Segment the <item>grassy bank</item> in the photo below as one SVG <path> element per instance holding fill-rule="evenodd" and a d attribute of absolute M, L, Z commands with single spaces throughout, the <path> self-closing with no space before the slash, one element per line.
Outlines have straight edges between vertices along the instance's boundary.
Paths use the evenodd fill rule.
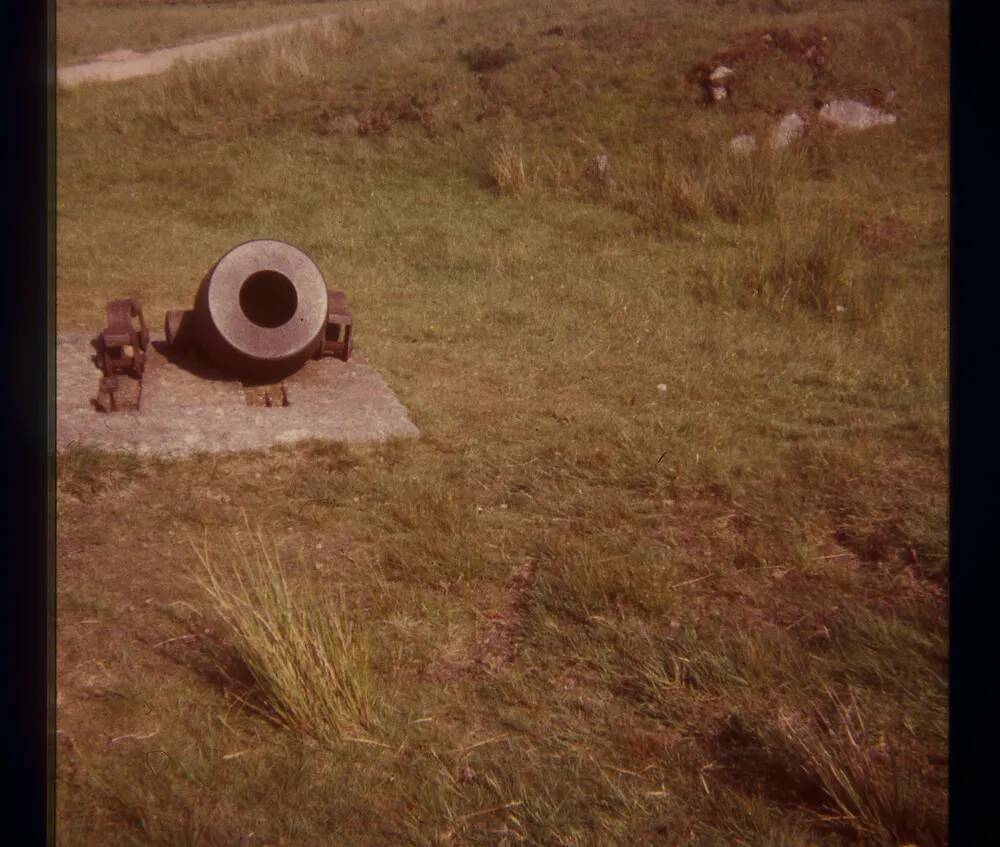
<path fill-rule="evenodd" d="M 947 729 L 947 6 L 942 3 L 606 3 L 566 0 L 544 6 L 509 0 L 358 20 L 155 78 L 59 94 L 58 318 L 60 329 L 98 329 L 105 299 L 138 290 L 149 319 L 188 304 L 204 271 L 235 242 L 266 235 L 302 246 L 352 302 L 357 342 L 409 409 L 421 439 L 367 448 L 315 444 L 261 454 L 157 461 L 70 450 L 59 466 L 59 823 L 63 843 L 226 844 L 945 844 Z M 744 131 L 762 134 L 785 110 L 838 94 L 885 100 L 898 124 L 859 134 L 826 133 L 818 124 L 788 150 L 734 157 L 728 139 Z M 301 664 L 249 647 L 232 609 L 267 608 L 279 647 L 304 638 L 294 596 L 330 597 L 324 652 Z M 229 581 L 246 575 L 246 516 L 276 551 L 287 593 L 240 594 L 234 581 L 213 594 L 190 578 L 205 552 Z M 283 711 L 282 678 L 266 668 L 293 667 L 311 686 L 326 679 L 360 681 L 349 699 L 330 688 L 328 733 Z M 736 73 L 729 99 L 708 107 L 688 71 L 728 51 Z M 780 46 L 749 50 L 766 30 Z"/>
<path fill-rule="evenodd" d="M 164 2 L 160 0 L 56 0 L 57 64 L 62 65 L 88 60 L 108 51 L 123 49 L 143 51 L 172 46 L 224 33 L 265 26 L 283 21 L 316 17 L 351 5 L 350 0 L 189 0 L 185 2 Z"/>

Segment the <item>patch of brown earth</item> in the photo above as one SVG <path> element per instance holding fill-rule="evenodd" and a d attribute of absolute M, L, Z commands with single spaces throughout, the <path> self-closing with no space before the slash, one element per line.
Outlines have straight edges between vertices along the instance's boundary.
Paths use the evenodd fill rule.
<path fill-rule="evenodd" d="M 857 229 L 860 238 L 868 245 L 875 248 L 896 247 L 912 241 L 915 236 L 914 228 L 894 215 L 879 215 L 870 214 L 858 224 Z"/>
<path fill-rule="evenodd" d="M 436 682 L 446 682 L 470 676 L 483 669 L 495 673 L 517 658 L 519 647 L 519 636 L 526 595 L 534 579 L 535 567 L 533 560 L 527 559 L 511 568 L 510 575 L 488 609 L 481 613 L 486 622 L 484 628 L 477 627 L 458 644 L 453 644 L 427 666 L 422 675 L 425 680 Z"/>

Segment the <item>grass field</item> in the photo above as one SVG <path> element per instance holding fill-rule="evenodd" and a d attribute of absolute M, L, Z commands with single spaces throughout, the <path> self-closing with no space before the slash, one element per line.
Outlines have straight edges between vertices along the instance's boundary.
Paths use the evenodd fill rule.
<path fill-rule="evenodd" d="M 317 17 L 356 4 L 349 0 L 185 0 L 166 2 L 162 0 L 56 0 L 57 63 L 61 65 L 86 60 L 115 49 L 148 50 L 170 46 L 222 33 L 254 28 L 293 19 Z"/>
<path fill-rule="evenodd" d="M 99 330 L 105 300 L 137 290 L 150 318 L 189 304 L 201 275 L 234 243 L 260 236 L 304 247 L 353 307 L 357 343 L 406 405 L 422 437 L 371 448 L 312 443 L 265 453 L 162 461 L 73 449 L 60 456 L 58 475 L 58 824 L 61 844 L 252 845 L 766 845 L 947 844 L 948 5 L 938 0 L 717 2 L 488 1 L 371 16 L 156 77 L 58 94 L 58 328 Z M 811 122 L 806 138 L 783 152 L 731 155 L 730 137 L 764 130 L 786 109 L 834 94 L 887 103 L 899 123 L 860 134 L 830 133 Z M 691 68 L 727 50 L 736 72 L 730 98 L 712 107 L 686 79 Z"/>

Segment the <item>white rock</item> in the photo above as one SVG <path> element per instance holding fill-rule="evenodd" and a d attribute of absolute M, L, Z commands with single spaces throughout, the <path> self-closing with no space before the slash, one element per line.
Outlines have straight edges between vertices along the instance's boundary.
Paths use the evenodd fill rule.
<path fill-rule="evenodd" d="M 715 68 L 709 76 L 710 90 L 711 95 L 714 102 L 718 102 L 728 97 L 728 92 L 729 78 L 733 75 L 734 71 L 730 68 L 721 64 Z"/>
<path fill-rule="evenodd" d="M 774 150 L 783 149 L 803 135 L 805 128 L 805 122 L 799 114 L 793 112 L 785 115 L 773 128 L 770 135 L 770 147 Z"/>
<path fill-rule="evenodd" d="M 736 153 L 745 155 L 753 151 L 756 147 L 756 139 L 751 135 L 740 135 L 731 139 L 730 144 L 731 149 Z"/>
<path fill-rule="evenodd" d="M 665 393 L 667 390 L 667 385 L 662 383 L 657 385 L 657 390 L 662 393 Z"/>
<path fill-rule="evenodd" d="M 834 100 L 823 106 L 819 112 L 819 119 L 844 129 L 859 130 L 869 129 L 881 125 L 891 125 L 896 123 L 896 116 L 857 101 L 849 100 Z"/>

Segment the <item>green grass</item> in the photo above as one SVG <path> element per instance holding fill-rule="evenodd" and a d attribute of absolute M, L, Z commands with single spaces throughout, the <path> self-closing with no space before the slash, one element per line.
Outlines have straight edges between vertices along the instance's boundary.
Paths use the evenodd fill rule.
<path fill-rule="evenodd" d="M 107 298 L 139 290 L 148 320 L 190 303 L 204 271 L 234 243 L 260 236 L 300 244 L 353 304 L 357 344 L 407 406 L 422 438 L 372 447 L 313 444 L 248 456 L 199 456 L 171 462 L 72 450 L 59 463 L 60 598 L 60 725 L 73 740 L 59 760 L 59 836 L 64 843 L 509 844 L 946 844 L 947 674 L 947 324 L 948 194 L 947 7 L 940 2 L 858 3 L 638 3 L 634 9 L 581 0 L 544 5 L 502 1 L 416 12 L 400 8 L 157 77 L 59 93 L 58 327 L 97 330 Z M 334 634 L 341 610 L 315 609 L 310 598 L 340 598 L 368 645 L 365 689 L 378 704 L 374 745 L 338 741 L 342 719 L 276 721 L 274 672 L 300 653 L 258 653 L 258 674 L 247 673 L 246 642 L 184 573 L 198 562 L 183 539 L 207 533 L 213 557 L 247 514 L 265 530 L 283 565 L 279 608 Z M 811 133 L 782 155 L 732 156 L 727 141 L 818 95 L 894 88 L 898 126 L 856 135 Z M 820 75 L 785 54 L 738 61 L 732 98 L 716 109 L 703 105 L 687 70 L 765 28 L 830 33 L 829 62 Z M 513 61 L 474 72 L 463 57 L 511 44 Z M 249 592 L 235 609 L 268 608 Z M 346 115 L 370 130 L 345 133 Z"/>
<path fill-rule="evenodd" d="M 777 221 L 773 229 L 750 237 L 733 250 L 711 261 L 702 285 L 694 291 L 708 301 L 745 306 L 759 304 L 777 313 L 792 310 L 806 310 L 831 319 L 871 323 L 888 298 L 887 290 L 897 282 L 890 263 L 883 258 L 866 255 L 843 218 L 833 211 L 809 223 L 803 223 L 801 218 L 789 216 Z"/>

